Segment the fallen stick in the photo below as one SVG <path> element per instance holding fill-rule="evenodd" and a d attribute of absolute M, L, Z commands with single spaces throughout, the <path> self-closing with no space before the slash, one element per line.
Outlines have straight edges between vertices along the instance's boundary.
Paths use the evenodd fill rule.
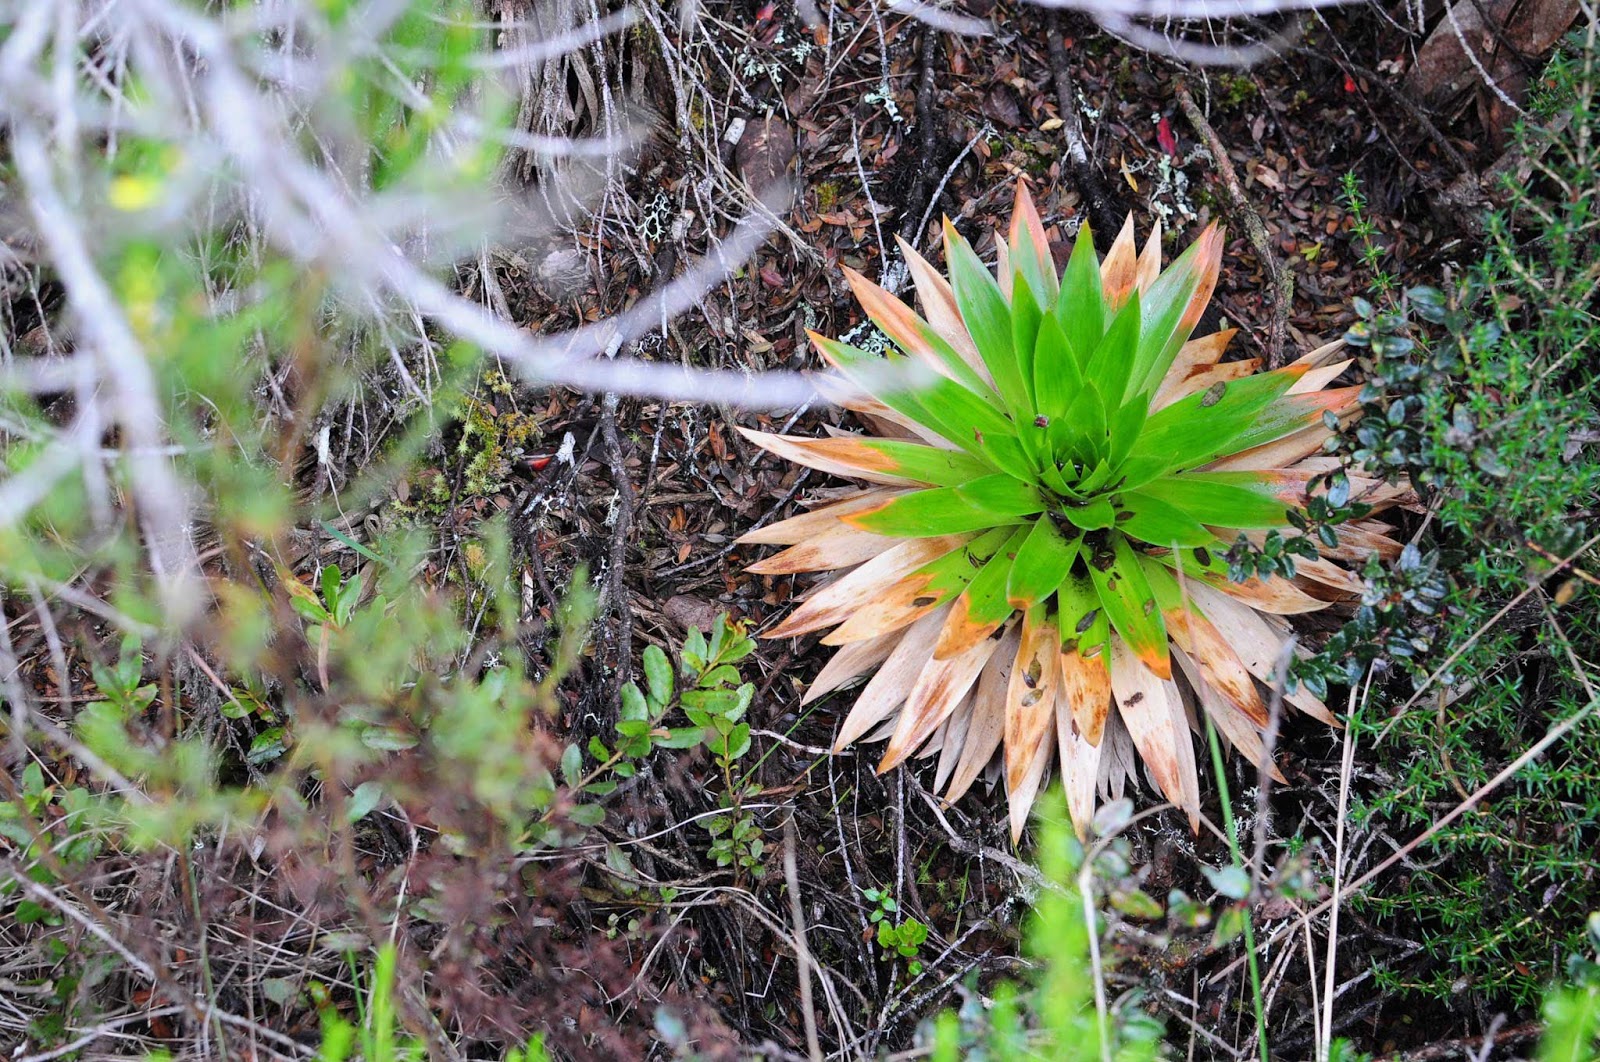
<path fill-rule="evenodd" d="M 923 235 L 922 231 L 938 193 L 934 188 L 937 167 L 938 139 L 934 103 L 936 65 L 938 58 L 938 34 L 930 27 L 924 27 L 919 62 L 919 79 L 916 97 L 916 109 L 919 161 L 914 187 L 907 201 L 899 232 L 900 236 L 915 246 Z M 920 213 L 923 222 L 916 221 Z"/>
<path fill-rule="evenodd" d="M 1067 167 L 1086 209 L 1085 213 L 1096 230 L 1108 236 L 1117 232 L 1122 225 L 1124 212 L 1113 198 L 1092 157 L 1085 136 L 1063 38 L 1063 24 L 1058 11 L 1052 15 L 1047 36 L 1047 47 L 1065 142 Z"/>
<path fill-rule="evenodd" d="M 1227 194 L 1232 213 L 1243 226 L 1247 237 L 1269 278 L 1273 292 L 1273 315 L 1268 327 L 1267 362 L 1270 369 L 1280 368 L 1289 361 L 1284 350 L 1290 309 L 1294 291 L 1294 276 L 1280 261 L 1272 248 L 1264 225 L 1246 197 L 1237 173 L 1226 150 L 1212 127 L 1185 86 L 1180 85 L 1177 94 L 1180 105 L 1193 128 L 1213 157 Z"/>

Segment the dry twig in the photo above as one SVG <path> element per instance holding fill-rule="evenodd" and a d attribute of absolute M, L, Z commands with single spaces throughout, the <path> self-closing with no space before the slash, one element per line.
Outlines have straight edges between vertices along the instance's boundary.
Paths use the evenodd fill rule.
<path fill-rule="evenodd" d="M 1232 213 L 1241 224 L 1263 270 L 1267 275 L 1272 293 L 1272 313 L 1267 336 L 1267 365 L 1273 369 L 1281 368 L 1289 360 L 1285 347 L 1289 314 L 1293 303 L 1294 279 L 1271 246 L 1270 238 L 1259 215 L 1250 204 L 1227 150 L 1185 85 L 1177 89 L 1177 98 L 1189 122 L 1212 156 L 1227 194 Z"/>

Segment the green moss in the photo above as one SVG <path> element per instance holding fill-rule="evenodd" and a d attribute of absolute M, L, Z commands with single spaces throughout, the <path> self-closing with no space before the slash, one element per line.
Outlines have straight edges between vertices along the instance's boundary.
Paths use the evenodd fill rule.
<path fill-rule="evenodd" d="M 462 495 L 467 498 L 487 497 L 500 492 L 509 480 L 514 461 L 523 456 L 527 445 L 541 437 L 538 421 L 533 415 L 513 409 L 502 409 L 512 392 L 511 385 L 501 373 L 486 373 L 482 390 L 503 400 L 498 404 L 481 393 L 463 398 L 460 414 L 462 429 L 456 453 L 466 459 L 462 483 Z"/>
<path fill-rule="evenodd" d="M 1235 110 L 1257 98 L 1259 94 L 1259 87 L 1253 78 L 1245 74 L 1222 73 L 1214 79 L 1217 90 L 1215 98 L 1224 110 Z"/>

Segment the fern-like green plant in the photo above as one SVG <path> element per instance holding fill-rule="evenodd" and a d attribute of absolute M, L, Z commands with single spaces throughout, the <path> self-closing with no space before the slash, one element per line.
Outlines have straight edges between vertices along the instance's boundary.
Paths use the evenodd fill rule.
<path fill-rule="evenodd" d="M 882 358 L 816 334 L 811 338 L 836 373 L 818 385 L 877 433 L 811 439 L 743 431 L 752 442 L 786 459 L 871 484 L 862 492 L 744 536 L 743 542 L 788 545 L 750 570 L 769 575 L 852 569 L 815 592 L 767 637 L 786 637 L 834 627 L 822 641 L 842 647 L 809 688 L 810 701 L 876 669 L 841 726 L 836 744 L 888 739 L 882 772 L 917 754 L 939 757 L 936 782 L 952 802 L 966 792 L 1003 745 L 1003 773 L 1016 837 L 1058 749 L 1073 820 L 1086 826 L 1100 791 L 1121 795 L 1139 754 L 1163 793 L 1199 825 L 1198 775 L 1189 731 L 1203 710 L 1233 747 L 1259 762 L 1267 710 L 1259 684 L 1277 678 L 1289 632 L 1284 617 L 1353 598 L 1360 585 L 1340 563 L 1399 553 L 1385 526 L 1368 518 L 1333 529 L 1302 516 L 1314 487 L 1329 486 L 1321 510 L 1361 499 L 1363 514 L 1407 499 L 1409 490 L 1345 472 L 1323 445 L 1342 422 L 1359 415 L 1358 387 L 1328 387 L 1348 366 L 1335 342 L 1271 372 L 1254 359 L 1221 361 L 1234 329 L 1190 339 L 1217 280 L 1225 240 L 1214 225 L 1163 271 L 1158 228 L 1136 253 L 1131 217 L 1102 262 L 1085 224 L 1061 273 L 1027 189 L 1020 184 L 1008 237 L 996 235 L 997 275 L 946 221 L 947 280 L 902 242 L 923 315 L 853 271 L 847 277 L 868 316 L 899 348 Z M 1295 567 L 1257 565 L 1243 582 L 1230 579 L 1228 558 L 1243 548 L 1296 541 L 1304 555 Z M 1335 721 L 1322 702 L 1302 688 L 1288 693 L 1289 703 L 1331 724 Z"/>

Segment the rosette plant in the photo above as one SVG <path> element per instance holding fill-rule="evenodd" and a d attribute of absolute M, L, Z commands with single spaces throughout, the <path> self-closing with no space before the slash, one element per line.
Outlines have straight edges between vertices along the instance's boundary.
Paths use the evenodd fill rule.
<path fill-rule="evenodd" d="M 922 315 L 852 270 L 847 279 L 868 316 L 896 347 L 883 357 L 813 334 L 813 342 L 837 374 L 818 377 L 821 389 L 875 432 L 815 439 L 742 431 L 752 443 L 787 459 L 870 486 L 744 536 L 741 541 L 789 547 L 749 568 L 764 576 L 842 569 L 765 636 L 788 637 L 832 627 L 822 642 L 841 647 L 807 690 L 808 702 L 871 673 L 839 730 L 836 750 L 859 740 L 888 740 L 880 773 L 915 755 L 938 756 L 935 783 L 953 803 L 989 768 L 1003 776 L 1015 838 L 1052 761 L 1058 759 L 1074 822 L 1082 832 L 1100 795 L 1120 796 L 1141 757 L 1154 784 L 1198 826 L 1199 787 L 1193 738 L 1204 712 L 1230 746 L 1259 764 L 1268 714 L 1264 688 L 1283 664 L 1288 615 L 1320 609 L 1357 591 L 1342 563 L 1399 551 L 1383 525 L 1369 519 L 1345 525 L 1336 537 L 1298 517 L 1314 482 L 1339 469 L 1322 445 L 1339 423 L 1358 414 L 1357 387 L 1328 387 L 1346 367 L 1335 343 L 1270 372 L 1254 360 L 1221 360 L 1234 329 L 1191 339 L 1217 281 L 1224 240 L 1214 225 L 1162 271 L 1159 228 L 1136 253 L 1131 217 L 1101 260 L 1084 223 L 1060 272 L 1027 189 L 1020 184 L 1008 236 L 995 235 L 996 274 L 946 220 L 946 279 L 902 241 Z M 1299 560 L 1292 579 L 1276 573 L 1233 582 L 1224 553 L 1242 536 L 1259 544 L 1273 530 L 1286 539 L 1316 531 L 1317 555 Z M 1336 481 L 1377 509 L 1400 500 L 1403 490 L 1353 476 Z M 1302 686 L 1286 696 L 1296 708 L 1335 725 L 1325 705 Z"/>

